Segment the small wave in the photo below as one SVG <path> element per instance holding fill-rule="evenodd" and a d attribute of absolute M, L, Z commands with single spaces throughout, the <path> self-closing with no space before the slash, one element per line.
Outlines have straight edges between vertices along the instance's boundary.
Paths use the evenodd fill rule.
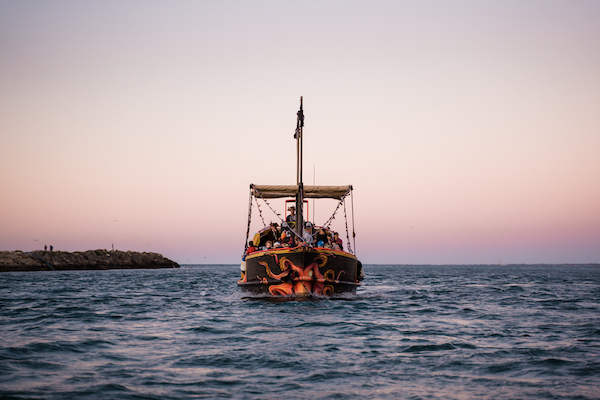
<path fill-rule="evenodd" d="M 18 347 L 14 347 L 7 349 L 9 352 L 18 356 L 27 356 L 42 353 L 82 353 L 83 351 L 79 345 L 75 343 L 63 343 L 57 342 L 50 343 L 44 342 L 34 342 L 27 345 Z"/>
<path fill-rule="evenodd" d="M 582 377 L 597 377 L 600 370 L 600 362 L 589 362 L 584 365 L 573 369 L 570 372 L 572 375 Z"/>
<path fill-rule="evenodd" d="M 567 360 L 556 358 L 549 358 L 545 359 L 534 362 L 535 365 L 547 366 L 554 367 L 559 366 L 563 366 L 573 364 L 573 362 Z"/>
<path fill-rule="evenodd" d="M 448 343 L 437 345 L 418 345 L 410 346 L 402 352 L 410 353 L 417 352 L 429 352 L 438 351 L 451 350 L 455 350 L 457 347 L 452 344 Z"/>
<path fill-rule="evenodd" d="M 486 371 L 491 374 L 498 374 L 507 372 L 511 372 L 522 371 L 522 362 L 516 362 L 510 361 L 512 362 L 508 362 L 500 364 L 496 364 L 490 365 L 486 367 Z"/>
<path fill-rule="evenodd" d="M 197 327 L 189 328 L 188 330 L 193 332 L 200 333 L 216 334 L 217 335 L 222 334 L 231 333 L 230 331 L 209 326 L 201 326 Z"/>

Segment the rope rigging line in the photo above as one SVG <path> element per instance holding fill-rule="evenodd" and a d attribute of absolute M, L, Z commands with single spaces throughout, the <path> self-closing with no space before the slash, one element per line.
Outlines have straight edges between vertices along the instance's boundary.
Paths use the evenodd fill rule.
<path fill-rule="evenodd" d="M 281 215 L 275 211 L 267 201 L 261 196 L 262 197 L 260 197 L 269 208 L 277 217 L 280 221 L 281 222 L 285 222 L 281 217 Z M 264 218 L 263 221 L 264 226 L 267 226 L 264 221 Z M 257 193 L 259 192 L 257 191 L 256 191 Z"/>
<path fill-rule="evenodd" d="M 351 247 L 349 234 L 347 217 L 346 206 L 344 201 L 344 213 L 346 230 L 347 238 L 348 250 L 349 252 L 354 254 L 352 251 L 352 247 Z"/>
<path fill-rule="evenodd" d="M 262 209 L 261 211 L 260 205 L 257 200 L 255 196 L 254 198 L 256 203 L 256 205 L 259 211 L 259 216 L 260 216 L 264 226 L 266 226 L 266 224 L 264 218 L 262 214 Z"/>
<path fill-rule="evenodd" d="M 348 192 L 342 196 L 336 208 L 331 216 L 323 226 L 324 227 L 328 229 L 329 229 L 332 222 L 335 217 L 335 216 L 343 202 L 345 205 L 345 197 L 346 197 Z"/>
<path fill-rule="evenodd" d="M 256 200 L 259 196 L 263 201 L 269 208 L 277 217 L 280 221 L 282 226 L 285 221 L 287 227 L 287 222 L 282 219 L 280 214 L 275 211 L 267 201 L 265 198 L 263 198 L 259 191 L 254 188 L 254 196 Z M 292 232 L 299 240 L 304 242 L 303 238 L 299 235 L 293 230 L 289 229 L 287 229 L 287 231 Z M 257 205 L 259 209 L 260 214 L 263 224 L 265 227 L 267 226 L 262 215 L 258 201 L 257 199 L 256 201 Z"/>

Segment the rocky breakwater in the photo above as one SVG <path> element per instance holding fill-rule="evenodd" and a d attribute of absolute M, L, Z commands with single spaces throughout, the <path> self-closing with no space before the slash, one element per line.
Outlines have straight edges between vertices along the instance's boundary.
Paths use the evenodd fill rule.
<path fill-rule="evenodd" d="M 85 252 L 37 251 L 30 252 L 14 251 L 0 251 L 0 272 L 15 271 L 67 270 L 97 270 L 120 269 L 144 269 L 167 268 L 179 268 L 179 264 L 164 257 L 160 254 L 143 252 L 143 253 L 127 251 L 90 250 Z"/>

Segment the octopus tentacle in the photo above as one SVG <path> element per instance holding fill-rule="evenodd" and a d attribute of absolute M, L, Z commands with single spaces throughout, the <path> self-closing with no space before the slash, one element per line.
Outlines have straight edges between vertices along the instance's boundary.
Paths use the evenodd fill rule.
<path fill-rule="evenodd" d="M 324 277 L 325 280 L 330 281 L 334 281 L 335 279 L 335 272 L 333 269 L 329 269 L 329 270 L 325 272 Z"/>
<path fill-rule="evenodd" d="M 279 274 L 273 274 L 269 267 L 267 262 L 261 261 L 258 263 L 264 267 L 265 267 L 267 275 L 272 278 L 280 280 L 280 279 L 285 276 L 290 272 L 286 271 L 285 271 Z"/>
<path fill-rule="evenodd" d="M 269 287 L 269 292 L 273 295 L 275 296 L 280 295 L 289 295 L 293 293 L 293 285 L 290 283 L 284 283 L 277 285 L 273 285 Z"/>
<path fill-rule="evenodd" d="M 318 258 L 322 260 L 322 263 L 317 266 L 320 268 L 321 268 L 327 264 L 328 258 L 325 254 L 319 254 Z"/>
<path fill-rule="evenodd" d="M 278 262 L 279 266 L 282 271 L 286 271 L 290 269 L 293 264 L 287 257 L 282 257 Z M 277 262 L 277 257 L 276 260 Z"/>
<path fill-rule="evenodd" d="M 328 296 L 332 295 L 335 291 L 334 287 L 331 285 L 325 285 L 323 289 L 322 290 L 322 294 Z"/>

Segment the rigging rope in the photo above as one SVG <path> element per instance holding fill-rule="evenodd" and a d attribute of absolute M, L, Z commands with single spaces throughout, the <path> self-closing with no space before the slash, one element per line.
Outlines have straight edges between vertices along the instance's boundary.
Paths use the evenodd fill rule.
<path fill-rule="evenodd" d="M 262 209 L 261 211 L 260 205 L 257 200 L 255 196 L 254 198 L 258 209 L 259 210 L 259 214 L 263 223 L 263 226 L 266 226 L 266 224 L 262 214 Z"/>
<path fill-rule="evenodd" d="M 344 204 L 344 213 L 346 230 L 347 238 L 348 250 L 349 252 L 355 254 L 352 252 L 352 248 L 350 242 L 348 226 L 347 215 L 345 201 Z"/>
<path fill-rule="evenodd" d="M 287 226 L 287 222 L 282 219 L 280 214 L 275 211 L 267 201 L 265 198 L 263 198 L 259 191 L 254 188 L 254 195 L 255 199 L 259 196 L 264 202 L 279 219 L 283 227 L 283 224 L 285 221 Z M 297 234 L 294 230 L 288 229 L 288 231 L 292 232 L 299 240 L 304 242 L 303 238 Z M 261 218 L 263 222 L 264 227 L 266 227 L 267 226 L 261 213 Z M 258 200 L 256 200 L 258 207 Z M 259 213 L 260 211 L 260 206 L 259 208 Z"/>
<path fill-rule="evenodd" d="M 341 197 L 341 198 L 336 208 L 333 213 L 329 219 L 323 226 L 324 227 L 328 229 L 329 229 L 332 222 L 338 210 L 342 204 L 343 203 L 345 204 L 344 200 L 348 192 Z"/>

